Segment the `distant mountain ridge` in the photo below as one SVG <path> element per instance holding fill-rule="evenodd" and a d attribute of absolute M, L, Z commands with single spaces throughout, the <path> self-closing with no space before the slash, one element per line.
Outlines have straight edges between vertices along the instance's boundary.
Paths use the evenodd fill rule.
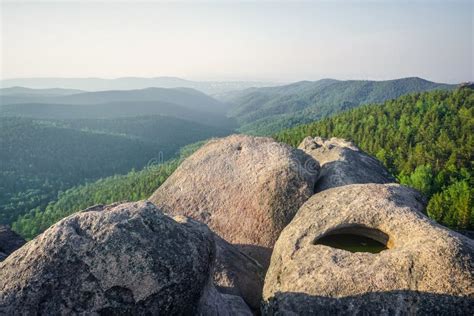
<path fill-rule="evenodd" d="M 91 91 L 118 90 L 142 89 L 151 87 L 172 88 L 184 87 L 196 89 L 207 94 L 217 94 L 234 90 L 239 90 L 251 87 L 273 86 L 277 84 L 272 82 L 248 81 L 195 81 L 183 79 L 175 77 L 156 77 L 152 78 L 132 77 L 125 77 L 113 79 L 95 78 L 64 78 L 46 77 L 44 78 L 17 78 L 0 80 L 0 86 L 5 88 L 19 86 L 37 89 L 53 88 L 76 89 Z"/>
<path fill-rule="evenodd" d="M 231 128 L 236 128 L 234 120 L 226 117 L 227 105 L 199 91 L 188 88 L 151 88 L 131 90 L 117 90 L 74 93 L 80 90 L 46 89 L 58 94 L 41 94 L 43 90 L 38 90 L 23 88 L 7 88 L 0 91 L 6 91 L 6 95 L 0 95 L 0 116 L 16 116 L 43 119 L 88 119 L 128 117 L 152 115 L 161 115 L 174 117 L 212 126 Z M 73 94 L 65 94 L 69 92 Z"/>
<path fill-rule="evenodd" d="M 193 89 L 187 88 L 146 88 L 147 89 L 101 91 L 77 93 L 69 95 L 49 96 L 43 96 L 35 97 L 35 103 L 60 104 L 95 104 L 111 102 L 138 101 L 159 101 L 172 103 L 189 108 L 218 113 L 222 113 L 227 110 L 222 103 L 211 97 L 203 93 Z M 22 95 L 5 95 L 0 98 L 1 104 L 5 105 L 10 104 L 31 103 L 31 98 L 29 95 L 25 97 Z"/>
<path fill-rule="evenodd" d="M 43 96 L 52 96 L 67 95 L 81 93 L 86 91 L 75 89 L 64 89 L 60 88 L 38 89 L 34 89 L 25 87 L 17 86 L 12 87 L 4 88 L 0 89 L 0 96 L 13 95 L 20 95 Z"/>
<path fill-rule="evenodd" d="M 383 81 L 374 81 L 356 80 L 342 81 L 331 79 L 325 79 L 317 81 L 303 81 L 283 86 L 259 88 L 253 88 L 229 93 L 219 98 L 223 101 L 231 104 L 230 116 L 235 118 L 241 126 L 240 131 L 255 134 L 272 134 L 282 129 L 309 122 L 326 117 L 332 114 L 356 107 L 363 104 L 378 103 L 414 92 L 421 92 L 440 89 L 445 90 L 452 90 L 456 85 L 436 83 L 415 77 Z"/>

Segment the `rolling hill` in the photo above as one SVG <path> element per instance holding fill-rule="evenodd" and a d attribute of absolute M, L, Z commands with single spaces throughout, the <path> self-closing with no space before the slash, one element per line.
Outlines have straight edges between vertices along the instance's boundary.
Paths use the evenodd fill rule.
<path fill-rule="evenodd" d="M 51 88 L 47 89 L 35 89 L 17 86 L 13 87 L 5 88 L 0 89 L 0 96 L 14 95 L 31 96 L 54 96 L 67 95 L 81 93 L 85 92 L 85 91 L 74 89 Z"/>
<path fill-rule="evenodd" d="M 148 116 L 111 119 L 59 120 L 40 120 L 12 117 L 0 117 L 0 211 L 0 223 L 9 224 L 19 216 L 34 208 L 45 206 L 50 200 L 54 200 L 58 193 L 76 185 L 111 175 L 128 173 L 131 169 L 141 169 L 151 161 L 158 162 L 172 158 L 182 146 L 212 137 L 228 135 L 231 131 L 171 117 L 159 116 Z"/>
<path fill-rule="evenodd" d="M 71 120 L 76 119 L 104 119 L 121 118 L 141 116 L 153 116 L 158 115 L 167 116 L 190 121 L 201 124 L 231 129 L 236 127 L 234 120 L 228 118 L 222 114 L 213 113 L 189 109 L 182 106 L 171 103 L 158 101 L 119 101 L 106 103 L 81 105 L 71 104 L 31 103 L 0 105 L 0 116 L 16 117 L 14 116 L 41 119 Z"/>
<path fill-rule="evenodd" d="M 8 79 L 0 80 L 0 86 L 5 87 L 12 87 L 19 86 L 37 89 L 53 88 L 76 89 L 91 91 L 120 90 L 141 89 L 152 87 L 167 88 L 177 88 L 182 87 L 195 89 L 211 95 L 225 93 L 236 90 L 240 90 L 251 87 L 271 86 L 277 84 L 270 82 L 248 81 L 195 81 L 174 77 L 156 77 L 152 78 L 134 77 L 125 77 L 113 79 L 93 78 L 52 78 L 26 78 Z"/>
<path fill-rule="evenodd" d="M 227 118 L 225 114 L 228 109 L 227 105 L 196 90 L 185 88 L 166 89 L 162 88 L 151 88 L 136 90 L 125 90 L 76 93 L 76 90 L 54 89 L 44 89 L 38 90 L 15 87 L 0 90 L 4 94 L 0 96 L 0 116 L 33 118 L 42 119 L 99 119 L 162 115 L 191 121 L 201 124 L 231 129 L 236 128 L 235 120 Z"/>
<path fill-rule="evenodd" d="M 147 88 L 136 90 L 118 90 L 78 93 L 69 95 L 49 96 L 37 96 L 34 102 L 48 104 L 64 104 L 87 105 L 116 102 L 122 102 L 131 101 L 135 102 L 152 101 L 156 101 L 175 104 L 191 110 L 216 113 L 225 113 L 227 109 L 224 104 L 196 90 L 187 88 L 175 88 L 171 89 L 159 88 Z M 0 100 L 3 105 L 27 103 L 31 103 L 31 95 L 3 95 Z"/>
<path fill-rule="evenodd" d="M 229 116 L 235 118 L 240 126 L 240 131 L 252 134 L 270 134 L 286 128 L 320 119 L 336 113 L 356 107 L 363 104 L 377 103 L 396 98 L 402 95 L 414 92 L 420 92 L 441 89 L 453 89 L 456 85 L 440 84 L 417 78 L 405 78 L 396 80 L 382 81 L 364 81 L 358 80 L 342 81 L 330 79 L 326 79 L 313 82 L 305 81 L 283 86 L 260 88 L 255 88 L 229 93 L 221 97 L 221 101 L 231 104 Z"/>

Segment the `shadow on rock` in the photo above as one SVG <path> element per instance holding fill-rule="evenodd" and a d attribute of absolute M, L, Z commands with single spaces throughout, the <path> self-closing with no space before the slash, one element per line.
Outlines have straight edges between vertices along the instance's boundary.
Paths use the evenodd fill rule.
<path fill-rule="evenodd" d="M 470 315 L 474 309 L 474 299 L 471 297 L 463 297 L 432 293 L 404 290 L 402 291 L 376 292 L 338 298 L 325 297 L 321 296 L 314 296 L 303 293 L 292 293 L 294 292 L 277 293 L 269 302 L 265 302 L 262 307 L 262 311 L 263 315 L 284 315 L 288 314 L 307 315 L 426 315 L 430 314 L 435 315 Z"/>
<path fill-rule="evenodd" d="M 254 245 L 244 244 L 235 244 L 235 245 L 239 250 L 239 251 L 248 256 L 258 261 L 262 266 L 265 272 L 267 270 L 269 266 L 272 253 L 272 248 Z"/>

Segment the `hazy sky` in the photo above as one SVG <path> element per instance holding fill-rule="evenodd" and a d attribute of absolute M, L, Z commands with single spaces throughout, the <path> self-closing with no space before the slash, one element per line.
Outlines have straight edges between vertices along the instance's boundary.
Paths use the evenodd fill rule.
<path fill-rule="evenodd" d="M 440 82 L 456 82 L 474 80 L 473 1 L 328 1 L 320 2 L 282 1 L 278 2 L 262 1 L 167 2 L 159 1 L 138 2 L 94 1 L 1 1 L 1 78 L 58 76 L 69 77 L 176 76 L 200 80 L 272 80 L 279 81 L 312 80 L 329 77 L 339 79 L 387 79 L 411 76 L 417 76 Z"/>

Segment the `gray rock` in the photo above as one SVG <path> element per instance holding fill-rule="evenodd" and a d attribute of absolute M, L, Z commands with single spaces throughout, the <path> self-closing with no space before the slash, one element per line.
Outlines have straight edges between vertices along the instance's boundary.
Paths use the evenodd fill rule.
<path fill-rule="evenodd" d="M 319 171 L 319 166 L 316 161 L 301 151 L 267 138 L 237 135 L 211 141 L 183 162 L 180 166 L 149 199 L 165 211 L 174 215 L 184 215 L 207 224 L 210 229 L 229 242 L 238 246 L 241 251 L 256 259 L 262 266 L 267 267 L 273 245 L 281 231 L 292 218 L 298 209 L 313 193 L 314 184 Z"/>
<path fill-rule="evenodd" d="M 326 190 L 316 194 L 303 205 L 289 225 L 284 229 L 275 245 L 270 267 L 267 272 L 264 287 L 265 313 L 278 315 L 341 314 L 376 315 L 432 314 L 467 315 L 473 312 L 473 275 L 474 241 L 433 222 L 422 213 L 424 206 L 422 197 L 414 190 L 395 184 L 355 184 Z M 376 253 L 362 252 L 375 250 L 366 243 L 367 238 L 389 248 Z M 365 242 L 353 247 L 354 241 L 362 238 Z M 338 242 L 331 244 L 326 243 L 331 239 Z"/>
<path fill-rule="evenodd" d="M 253 315 L 251 311 L 240 296 L 231 295 L 227 294 L 223 294 L 217 291 L 210 281 L 208 285 L 209 286 L 204 289 L 204 293 L 202 297 L 198 307 L 197 314 L 205 316 L 251 316 Z"/>
<path fill-rule="evenodd" d="M 241 298 L 255 311 L 259 311 L 262 295 L 264 276 L 264 270 L 254 259 L 242 253 L 235 247 L 213 233 L 212 233 L 216 247 L 216 256 L 212 269 L 212 276 L 213 282 L 219 293 L 223 293 L 231 302 L 233 306 L 241 305 Z M 198 222 L 186 217 L 180 215 L 173 217 L 176 221 L 193 229 L 201 229 L 208 233 L 210 232 L 206 225 Z M 245 305 L 243 309 L 248 309 Z"/>
<path fill-rule="evenodd" d="M 471 311 L 474 310 L 474 300 L 469 298 L 447 295 L 423 292 L 409 291 L 388 291 L 390 292 L 368 293 L 359 295 L 336 298 L 324 296 L 317 296 L 300 293 L 277 293 L 271 300 L 271 304 L 265 306 L 263 310 L 263 315 L 302 315 L 306 316 L 319 315 L 331 316 L 338 315 L 362 315 L 381 316 L 404 315 L 441 315 L 458 316 L 472 315 Z"/>
<path fill-rule="evenodd" d="M 11 230 L 9 226 L 4 225 L 0 225 L 0 261 L 3 261 L 6 257 L 19 248 L 25 244 L 26 242 L 22 237 Z"/>
<path fill-rule="evenodd" d="M 392 183 L 396 181 L 378 160 L 365 153 L 352 143 L 343 139 L 337 138 L 325 139 L 318 137 L 312 138 L 307 136 L 298 147 L 310 155 L 320 163 L 321 167 L 320 174 L 314 191 L 319 192 L 331 188 L 350 184 L 367 183 Z"/>
<path fill-rule="evenodd" d="M 212 300 L 226 300 L 218 295 L 209 295 L 207 291 L 218 293 L 213 286 L 211 271 L 215 255 L 215 245 L 213 235 L 208 231 L 183 225 L 166 216 L 150 202 L 138 202 L 96 208 L 70 216 L 54 225 L 0 263 L 0 314 L 12 315 L 17 314 L 29 315 L 46 314 L 152 314 L 177 315 L 198 313 L 201 301 L 208 305 L 215 305 Z"/>

